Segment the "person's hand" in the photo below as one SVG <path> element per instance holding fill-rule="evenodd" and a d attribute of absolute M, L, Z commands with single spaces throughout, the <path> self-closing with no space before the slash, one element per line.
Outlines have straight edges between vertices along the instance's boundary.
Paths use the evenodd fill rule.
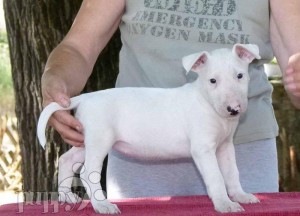
<path fill-rule="evenodd" d="M 79 147 L 84 145 L 84 137 L 82 133 L 83 129 L 82 124 L 67 111 L 56 111 L 49 120 L 49 125 L 55 128 L 65 142 L 71 145 Z M 67 87 L 64 82 L 57 78 L 53 76 L 48 76 L 44 74 L 42 80 L 43 107 L 47 106 L 50 102 L 56 102 L 63 107 L 68 107 L 70 103 L 70 98 L 67 93 Z"/>
<path fill-rule="evenodd" d="M 294 106 L 300 109 L 300 53 L 296 53 L 289 58 L 288 65 L 284 75 L 284 86 Z"/>

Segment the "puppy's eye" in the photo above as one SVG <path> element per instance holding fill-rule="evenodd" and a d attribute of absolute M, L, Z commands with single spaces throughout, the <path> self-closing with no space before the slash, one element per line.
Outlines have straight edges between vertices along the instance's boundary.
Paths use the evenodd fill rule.
<path fill-rule="evenodd" d="M 216 79 L 212 78 L 211 80 L 210 78 L 210 83 L 215 84 L 217 82 Z"/>
<path fill-rule="evenodd" d="M 237 76 L 238 79 L 242 79 L 243 78 L 243 74 L 241 73 L 240 72 Z"/>

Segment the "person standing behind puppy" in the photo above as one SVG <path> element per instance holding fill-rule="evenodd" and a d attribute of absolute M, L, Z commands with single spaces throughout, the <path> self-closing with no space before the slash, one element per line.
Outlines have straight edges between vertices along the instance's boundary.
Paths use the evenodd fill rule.
<path fill-rule="evenodd" d="M 231 47 L 236 43 L 253 43 L 259 46 L 262 60 L 253 62 L 249 68 L 250 79 L 248 111 L 241 119 L 234 138 L 237 160 L 242 185 L 246 192 L 278 192 L 278 177 L 276 143 L 275 138 L 278 134 L 278 127 L 273 112 L 271 101 L 272 88 L 264 72 L 263 64 L 273 58 L 273 50 L 284 73 L 285 87 L 294 105 L 300 109 L 300 44 L 298 40 L 300 33 L 298 22 L 300 18 L 300 2 L 296 0 L 285 2 L 278 0 L 189 1 L 177 0 L 119 0 L 115 1 L 97 0 L 84 0 L 72 27 L 64 39 L 52 52 L 48 59 L 42 79 L 43 106 L 54 101 L 66 107 L 70 104 L 70 97 L 80 94 L 85 85 L 97 58 L 116 30 L 120 28 L 123 45 L 120 54 L 120 68 L 116 87 L 161 87 L 166 88 L 180 86 L 187 82 L 193 81 L 193 76 L 186 76 L 180 60 L 186 55 L 204 50 L 210 51 L 222 47 Z M 206 194 L 205 186 L 191 159 L 155 162 L 134 160 L 112 151 L 109 155 L 107 181 L 108 198 L 118 198 Z M 50 120 L 51 125 L 61 134 L 65 142 L 75 146 L 85 146 L 82 125 L 76 119 L 66 112 L 57 112 Z"/>

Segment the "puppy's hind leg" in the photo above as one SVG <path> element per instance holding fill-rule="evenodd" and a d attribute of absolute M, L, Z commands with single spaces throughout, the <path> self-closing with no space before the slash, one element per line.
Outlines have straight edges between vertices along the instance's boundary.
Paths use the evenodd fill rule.
<path fill-rule="evenodd" d="M 108 131 L 106 127 L 102 130 L 98 128 L 95 130 L 89 128 L 89 131 L 87 128 L 85 135 L 86 161 L 85 159 L 85 171 L 81 174 L 82 182 L 85 187 L 94 209 L 96 213 L 107 214 L 117 214 L 121 212 L 116 205 L 110 203 L 106 198 L 100 184 L 101 176 L 101 171 L 103 166 L 103 162 L 106 156 L 114 143 L 113 133 Z M 99 131 L 105 131 L 104 135 L 100 134 L 99 135 Z"/>
<path fill-rule="evenodd" d="M 72 193 L 71 188 L 74 177 L 74 173 L 76 173 L 80 168 L 83 165 L 85 157 L 85 148 L 81 147 L 72 147 L 72 148 L 62 155 L 60 156 L 58 170 L 59 168 L 58 175 L 58 183 L 59 201 L 62 202 L 73 203 L 77 203 L 81 201 L 81 198 L 76 194 Z"/>

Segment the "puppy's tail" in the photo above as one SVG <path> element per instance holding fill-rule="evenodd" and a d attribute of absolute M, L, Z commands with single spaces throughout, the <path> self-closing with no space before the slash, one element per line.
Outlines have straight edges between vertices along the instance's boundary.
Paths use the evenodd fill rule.
<path fill-rule="evenodd" d="M 52 114 L 57 111 L 62 110 L 71 110 L 75 108 L 79 105 L 82 100 L 82 96 L 83 95 L 72 98 L 71 97 L 71 102 L 69 107 L 65 108 L 59 105 L 58 103 L 54 102 L 51 103 L 45 107 L 41 113 L 38 121 L 37 130 L 37 135 L 41 146 L 45 149 L 46 141 L 45 131 L 47 126 L 47 123 Z"/>

